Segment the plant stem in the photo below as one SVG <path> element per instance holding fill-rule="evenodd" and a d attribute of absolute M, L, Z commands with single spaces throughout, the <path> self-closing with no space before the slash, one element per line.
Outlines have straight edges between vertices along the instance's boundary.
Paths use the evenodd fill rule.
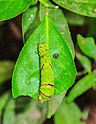
<path fill-rule="evenodd" d="M 87 73 L 87 72 L 88 71 L 84 70 L 79 72 L 78 71 L 77 76 L 81 76 Z"/>
<path fill-rule="evenodd" d="M 45 2 L 45 0 L 38 0 L 47 8 L 52 8 L 55 9 L 60 7 L 58 6 L 53 6 L 55 5 L 52 6 Z"/>
<path fill-rule="evenodd" d="M 48 5 L 44 0 L 39 0 L 45 7 L 49 7 L 49 3 Z"/>

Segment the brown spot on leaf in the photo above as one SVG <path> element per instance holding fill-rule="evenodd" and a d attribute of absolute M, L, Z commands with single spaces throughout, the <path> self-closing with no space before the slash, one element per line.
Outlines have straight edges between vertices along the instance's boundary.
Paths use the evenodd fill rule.
<path fill-rule="evenodd" d="M 48 16 L 48 11 L 44 14 L 47 16 Z"/>
<path fill-rule="evenodd" d="M 62 29 L 64 29 L 66 27 L 63 25 L 59 27 Z"/>
<path fill-rule="evenodd" d="M 81 44 L 84 45 L 85 45 L 85 41 L 81 41 Z"/>
<path fill-rule="evenodd" d="M 57 59 L 59 56 L 56 52 L 54 55 L 53 53 L 53 58 Z"/>
<path fill-rule="evenodd" d="M 62 35 L 64 35 L 64 32 L 62 32 Z"/>

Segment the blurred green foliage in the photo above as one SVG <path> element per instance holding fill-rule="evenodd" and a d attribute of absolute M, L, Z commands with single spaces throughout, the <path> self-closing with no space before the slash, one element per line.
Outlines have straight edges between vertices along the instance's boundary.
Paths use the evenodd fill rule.
<path fill-rule="evenodd" d="M 44 22 L 46 26 L 46 22 L 42 21 L 45 15 L 46 11 L 46 6 L 50 7 L 49 8 L 49 17 L 52 23 L 50 29 L 48 26 L 50 36 L 52 43 L 50 46 L 51 48 L 54 41 L 56 46 L 57 37 L 61 36 L 64 43 L 64 48 L 68 44 L 64 51 L 60 51 L 60 55 L 66 52 L 65 56 L 67 56 L 66 63 L 74 58 L 75 55 L 74 48 L 68 25 L 72 26 L 76 26 L 78 31 L 78 27 L 82 27 L 87 25 L 88 29 L 87 33 L 85 38 L 79 34 L 77 36 L 77 40 L 76 44 L 78 45 L 78 51 L 76 48 L 76 57 L 79 61 L 82 67 L 83 67 L 83 71 L 77 72 L 77 76 L 79 79 L 74 86 L 70 89 L 69 94 L 65 95 L 68 89 L 62 93 L 55 97 L 53 96 L 47 103 L 41 104 L 36 100 L 32 98 L 28 97 L 23 97 L 21 96 L 15 99 L 12 98 L 11 93 L 11 89 L 5 90 L 3 85 L 7 84 L 7 81 L 11 79 L 14 68 L 15 62 L 7 60 L 0 61 L 0 98 L 0 124 L 37 124 L 43 124 L 47 117 L 49 118 L 54 115 L 54 123 L 57 124 L 85 124 L 88 114 L 88 110 L 81 112 L 80 108 L 73 102 L 78 96 L 78 98 L 89 89 L 93 87 L 96 91 L 96 71 L 92 65 L 96 60 L 96 25 L 96 11 L 96 0 L 79 0 L 77 3 L 77 0 L 54 0 L 51 4 L 49 0 L 40 0 L 41 2 L 36 1 L 38 0 L 28 0 L 24 1 L 20 0 L 17 3 L 17 0 L 12 1 L 12 0 L 8 1 L 4 0 L 0 1 L 0 21 L 8 20 L 18 15 L 23 12 L 22 21 L 22 36 L 25 44 L 27 40 L 30 41 L 29 47 L 32 42 L 32 39 L 36 38 L 38 40 L 44 40 L 43 36 L 45 32 Z M 30 62 L 26 53 L 26 47 L 25 52 L 22 56 Z M 61 61 L 55 63 L 55 69 L 61 65 Z M 62 90 L 62 86 L 59 82 L 57 89 Z M 61 75 L 62 84 L 65 85 L 65 77 L 62 81 L 62 71 L 60 77 Z M 22 67 L 23 67 L 26 61 L 21 59 Z M 55 52 L 59 52 L 55 46 L 50 49 L 58 51 Z M 55 6 L 54 1 L 58 5 L 62 6 L 59 8 Z M 69 78 L 67 76 L 66 82 L 69 88 L 68 82 Z M 22 82 L 22 75 L 21 77 L 21 83 L 20 88 L 23 87 Z M 37 29 L 40 23 L 44 25 Z M 2 29 L 0 29 L 0 38 L 2 35 Z M 71 56 L 69 58 L 67 51 L 69 51 Z M 34 63 L 39 63 L 39 61 L 35 59 Z M 55 71 L 56 75 L 59 73 L 58 69 Z M 54 30 L 52 33 L 52 26 L 56 28 Z M 42 36 L 38 37 L 38 31 L 40 36 L 41 32 Z M 69 71 L 70 73 L 70 68 L 65 67 Z M 59 33 L 56 33 L 55 30 L 58 30 Z M 34 57 L 33 53 L 30 57 Z M 61 42 L 60 38 L 57 40 Z M 30 47 L 31 50 L 34 47 Z M 22 91 L 24 93 L 26 89 Z M 85 121 L 81 121 L 83 118 Z M 17 73 L 16 75 L 21 76 Z M 19 62 L 20 66 L 21 68 L 21 64 Z M 35 53 L 37 55 L 36 50 Z M 35 58 L 31 58 L 31 60 L 33 59 Z M 75 76 L 75 72 L 74 74 L 73 76 Z M 24 77 L 24 70 L 23 75 Z M 2 25 L 3 21 L 1 24 Z M 59 48 L 59 43 L 58 48 Z M 42 32 L 41 31 L 42 28 Z"/>

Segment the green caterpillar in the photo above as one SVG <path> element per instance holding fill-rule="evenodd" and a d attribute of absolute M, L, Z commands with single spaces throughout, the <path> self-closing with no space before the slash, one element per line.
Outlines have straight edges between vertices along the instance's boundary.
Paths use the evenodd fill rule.
<path fill-rule="evenodd" d="M 52 67 L 50 55 L 47 43 L 46 42 L 42 44 L 39 44 L 39 51 L 40 61 L 41 75 L 41 81 L 40 90 L 39 97 L 38 98 L 41 103 L 50 99 L 52 96 L 54 92 L 54 75 Z"/>

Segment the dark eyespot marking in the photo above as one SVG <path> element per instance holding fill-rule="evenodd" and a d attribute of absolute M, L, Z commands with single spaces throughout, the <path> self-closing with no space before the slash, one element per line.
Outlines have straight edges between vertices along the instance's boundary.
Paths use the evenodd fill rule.
<path fill-rule="evenodd" d="M 59 56 L 59 54 L 55 53 L 54 55 L 53 53 L 53 58 L 57 59 Z"/>
<path fill-rule="evenodd" d="M 46 44 L 44 44 L 44 47 L 46 47 Z"/>

